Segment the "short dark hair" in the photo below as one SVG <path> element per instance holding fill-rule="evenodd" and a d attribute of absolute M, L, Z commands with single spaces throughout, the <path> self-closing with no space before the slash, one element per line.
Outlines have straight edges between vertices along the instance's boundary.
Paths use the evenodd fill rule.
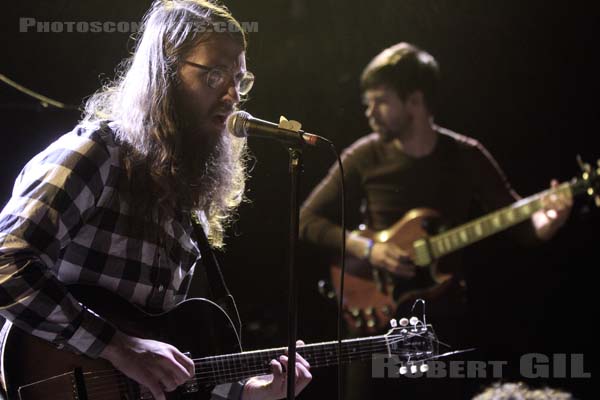
<path fill-rule="evenodd" d="M 361 76 L 361 91 L 365 91 L 382 85 L 387 86 L 396 91 L 397 95 L 404 101 L 411 94 L 418 90 L 423 93 L 426 105 L 429 111 L 433 113 L 436 108 L 440 75 L 438 63 L 430 54 L 409 43 L 401 42 L 386 49 L 373 58 L 364 70 Z"/>

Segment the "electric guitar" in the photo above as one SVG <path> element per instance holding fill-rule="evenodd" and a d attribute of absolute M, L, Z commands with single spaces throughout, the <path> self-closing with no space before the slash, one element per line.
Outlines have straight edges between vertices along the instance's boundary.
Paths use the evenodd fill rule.
<path fill-rule="evenodd" d="M 371 266 L 367 261 L 351 256 L 346 256 L 346 269 L 344 299 L 344 317 L 350 331 L 361 334 L 373 334 L 381 331 L 388 320 L 396 315 L 398 308 L 402 305 L 411 303 L 418 298 L 432 300 L 441 297 L 453 285 L 457 285 L 451 274 L 443 273 L 438 270 L 436 261 L 440 258 L 520 223 L 530 218 L 535 212 L 544 209 L 544 199 L 553 195 L 573 197 L 580 194 L 587 194 L 595 198 L 596 206 L 600 206 L 600 159 L 596 170 L 577 159 L 583 171 L 581 177 L 523 199 L 501 209 L 464 224 L 438 234 L 431 236 L 426 228 L 436 225 L 435 220 L 439 220 L 441 216 L 436 210 L 421 208 L 411 210 L 388 229 L 377 231 L 370 230 L 364 227 L 356 232 L 378 243 L 391 242 L 403 249 L 417 268 L 415 277 L 407 280 L 395 278 L 391 273 Z M 340 280 L 340 267 L 336 264 L 330 268 L 332 282 L 335 292 L 326 293 L 329 298 L 339 294 Z"/>
<path fill-rule="evenodd" d="M 69 289 L 78 300 L 128 334 L 169 343 L 193 359 L 195 364 L 195 377 L 167 395 L 167 399 L 176 400 L 208 399 L 213 386 L 270 373 L 270 361 L 285 353 L 285 348 L 242 352 L 238 334 L 232 321 L 222 308 L 210 300 L 197 298 L 184 301 L 168 312 L 156 315 L 146 313 L 113 293 L 98 287 L 74 286 Z M 48 342 L 28 334 L 7 322 L 1 331 L 2 351 L 1 375 L 3 388 L 8 400 L 139 400 L 154 399 L 149 390 L 117 371 L 107 360 L 93 359 L 56 348 Z M 426 360 L 436 358 L 438 342 L 431 327 L 413 317 L 410 323 L 405 319 L 387 334 L 343 341 L 340 360 L 344 363 L 370 359 L 373 354 L 394 355 L 403 368 L 426 370 Z M 338 364 L 337 341 L 303 345 L 296 350 L 315 368 Z"/>

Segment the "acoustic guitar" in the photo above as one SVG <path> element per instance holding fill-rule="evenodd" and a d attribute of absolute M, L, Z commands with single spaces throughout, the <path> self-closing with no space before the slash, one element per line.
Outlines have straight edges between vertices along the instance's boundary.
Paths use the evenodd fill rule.
<path fill-rule="evenodd" d="M 69 289 L 79 301 L 127 334 L 169 343 L 193 359 L 195 364 L 195 377 L 167 395 L 167 399 L 174 400 L 208 399 L 213 386 L 270 373 L 270 361 L 285 353 L 285 348 L 279 348 L 242 352 L 238 334 L 232 321 L 220 306 L 210 300 L 198 298 L 184 301 L 168 312 L 155 315 L 148 314 L 111 292 L 97 287 L 74 286 Z M 58 349 L 48 342 L 28 334 L 7 322 L 1 331 L 2 351 L 1 370 L 2 386 L 8 400 L 144 400 L 153 398 L 149 390 L 123 375 L 104 359 L 93 359 Z M 375 354 L 394 357 L 400 364 L 399 368 L 424 371 L 426 361 L 437 357 L 438 342 L 431 326 L 413 317 L 410 323 L 401 323 L 386 334 L 343 341 L 340 360 L 344 363 L 369 359 Z M 338 364 L 338 341 L 303 345 L 296 350 L 315 368 Z"/>

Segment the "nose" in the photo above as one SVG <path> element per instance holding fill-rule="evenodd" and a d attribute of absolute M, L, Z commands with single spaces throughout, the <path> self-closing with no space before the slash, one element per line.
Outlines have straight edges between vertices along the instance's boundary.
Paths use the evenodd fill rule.
<path fill-rule="evenodd" d="M 368 103 L 366 108 L 365 111 L 365 115 L 367 119 L 371 118 L 373 114 L 374 108 L 372 104 L 370 103 Z"/>
<path fill-rule="evenodd" d="M 237 84 L 235 83 L 234 79 L 230 79 L 228 83 L 227 84 L 227 90 L 224 96 L 224 100 L 227 99 L 227 101 L 234 105 L 240 102 L 241 98 L 238 88 Z"/>

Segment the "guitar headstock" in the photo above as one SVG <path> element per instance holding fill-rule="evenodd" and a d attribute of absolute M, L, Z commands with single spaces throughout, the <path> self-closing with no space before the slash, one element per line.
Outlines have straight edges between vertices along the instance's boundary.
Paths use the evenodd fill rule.
<path fill-rule="evenodd" d="M 392 319 L 390 322 L 391 328 L 386 335 L 390 355 L 398 358 L 399 362 L 399 374 L 404 375 L 410 371 L 413 374 L 419 372 L 426 372 L 428 369 L 427 361 L 436 358 L 438 354 L 438 348 L 439 342 L 431 325 L 425 323 L 418 318 L 413 316 L 410 319 L 402 318 L 398 320 Z"/>
<path fill-rule="evenodd" d="M 586 193 L 590 196 L 594 198 L 596 206 L 600 207 L 600 158 L 596 163 L 596 167 L 592 167 L 592 165 L 588 163 L 583 162 L 580 156 L 578 154 L 577 158 L 577 162 L 582 170 L 581 181 L 584 184 Z"/>

